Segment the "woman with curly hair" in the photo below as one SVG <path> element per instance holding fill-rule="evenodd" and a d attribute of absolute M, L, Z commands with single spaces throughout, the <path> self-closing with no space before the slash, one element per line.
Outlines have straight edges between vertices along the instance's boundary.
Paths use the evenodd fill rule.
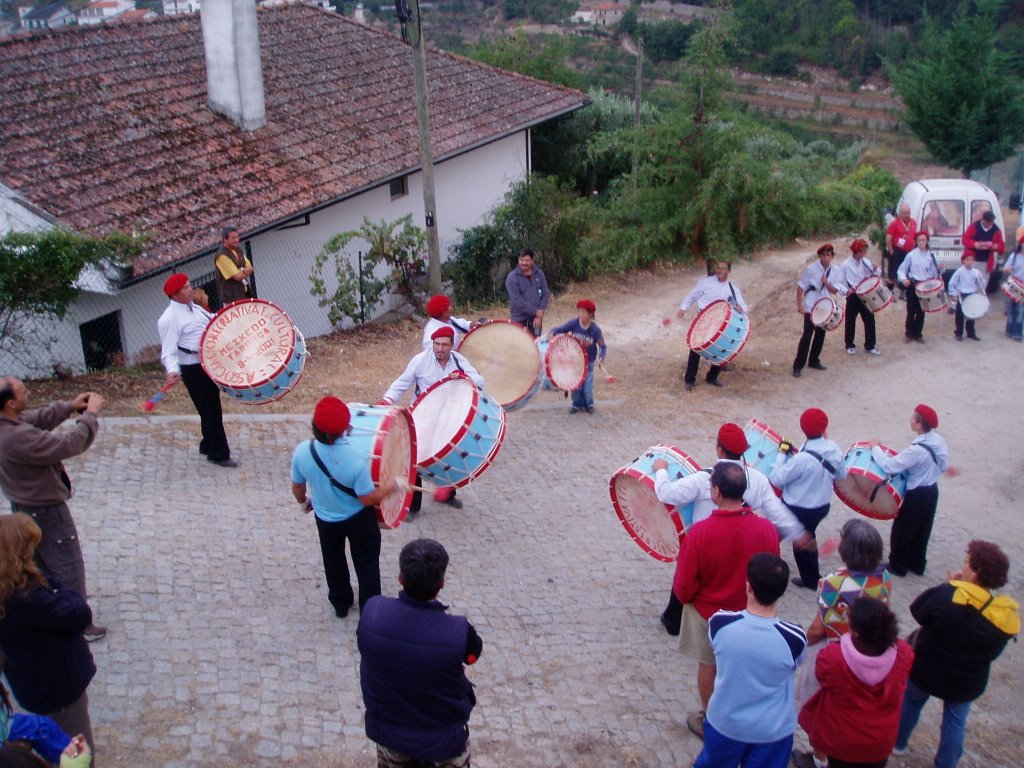
<path fill-rule="evenodd" d="M 0 648 L 6 656 L 5 673 L 15 698 L 23 708 L 35 714 L 49 716 L 67 733 L 84 735 L 91 750 L 95 752 L 88 709 L 87 688 L 97 670 L 82 631 L 92 622 L 91 610 L 81 596 L 65 588 L 56 579 L 47 579 L 32 560 L 42 535 L 39 526 L 24 512 L 0 516 Z"/>
<path fill-rule="evenodd" d="M 1009 559 L 995 543 L 973 539 L 969 544 L 961 572 L 948 574 L 948 582 L 929 589 L 919 595 L 910 606 L 911 613 L 921 626 L 915 646 L 915 658 L 904 697 L 898 735 L 893 755 L 904 753 L 925 704 L 932 695 L 943 701 L 943 711 L 938 749 L 935 758 L 935 768 L 955 768 L 963 752 L 966 721 L 972 702 L 982 695 L 987 685 L 991 663 L 1001 654 L 1007 643 L 1020 632 L 1019 605 L 1006 595 L 993 595 L 992 590 L 1007 584 Z"/>

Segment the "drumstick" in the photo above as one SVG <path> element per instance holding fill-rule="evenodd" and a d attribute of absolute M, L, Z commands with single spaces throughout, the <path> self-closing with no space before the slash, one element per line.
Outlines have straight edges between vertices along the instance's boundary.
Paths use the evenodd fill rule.
<path fill-rule="evenodd" d="M 605 367 L 602 360 L 598 360 L 598 365 L 601 369 L 606 375 L 606 383 L 612 384 L 617 383 L 617 378 L 609 373 Z"/>
<path fill-rule="evenodd" d="M 671 323 L 672 322 L 671 317 L 664 317 L 662 320 L 662 325 L 666 327 L 668 327 Z"/>
<path fill-rule="evenodd" d="M 152 412 L 164 398 L 164 397 L 174 384 L 175 380 L 167 383 L 156 393 L 140 406 L 140 409 L 145 412 Z"/>

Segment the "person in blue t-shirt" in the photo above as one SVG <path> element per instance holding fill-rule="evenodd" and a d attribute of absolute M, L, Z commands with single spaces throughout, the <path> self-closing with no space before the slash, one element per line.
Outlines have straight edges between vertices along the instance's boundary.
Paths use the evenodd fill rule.
<path fill-rule="evenodd" d="M 358 582 L 360 611 L 371 597 L 381 594 L 379 562 L 381 538 L 375 507 L 392 492 L 407 492 L 401 479 L 386 487 L 376 489 L 371 478 L 368 458 L 347 441 L 351 417 L 347 405 L 337 397 L 329 396 L 317 402 L 312 421 L 314 440 L 302 442 L 294 451 L 291 467 L 292 492 L 296 500 L 315 515 L 328 587 L 328 598 L 339 618 L 346 617 L 354 599 L 345 552 L 347 540 Z"/>
<path fill-rule="evenodd" d="M 587 356 L 587 371 L 582 385 L 571 392 L 572 404 L 569 413 L 574 414 L 584 409 L 587 413 L 594 413 L 593 383 L 594 377 L 594 370 L 598 362 L 604 360 L 607 349 L 601 330 L 593 320 L 596 310 L 596 304 L 591 299 L 581 299 L 576 305 L 579 317 L 551 330 L 546 336 L 549 341 L 555 335 L 568 334 L 574 337 L 585 349 Z"/>
<path fill-rule="evenodd" d="M 775 605 L 786 590 L 790 569 L 782 558 L 769 553 L 757 553 L 749 559 L 746 569 L 747 608 L 742 611 L 718 611 L 709 618 L 708 632 L 716 662 L 715 686 L 707 710 L 703 733 L 704 746 L 693 768 L 743 765 L 764 768 L 784 768 L 788 766 L 796 722 L 793 676 L 806 645 L 806 635 L 799 625 L 779 620 Z"/>

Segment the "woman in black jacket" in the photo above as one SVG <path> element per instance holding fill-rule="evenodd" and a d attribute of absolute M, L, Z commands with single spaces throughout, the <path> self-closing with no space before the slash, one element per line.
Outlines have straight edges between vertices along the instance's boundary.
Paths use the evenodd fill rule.
<path fill-rule="evenodd" d="M 21 513 L 0 516 L 0 648 L 6 656 L 5 673 L 15 698 L 22 707 L 32 713 L 51 717 L 67 733 L 84 735 L 90 748 L 95 752 L 88 709 L 87 688 L 97 670 L 82 632 L 92 621 L 91 610 L 81 596 L 63 587 L 57 580 L 45 578 L 32 559 L 41 538 L 41 530 L 29 515 Z"/>
<path fill-rule="evenodd" d="M 943 713 L 938 750 L 935 759 L 935 768 L 955 768 L 962 754 L 966 721 L 972 701 L 981 696 L 987 685 L 990 666 L 1020 629 L 1019 605 L 1009 597 L 992 595 L 991 590 L 1006 584 L 1009 565 L 1008 558 L 996 544 L 976 539 L 969 544 L 961 573 L 949 574 L 949 582 L 922 592 L 911 604 L 911 613 L 921 626 L 915 646 L 915 657 L 904 697 L 897 741 L 893 754 L 903 754 L 922 710 L 930 695 L 943 700 Z"/>

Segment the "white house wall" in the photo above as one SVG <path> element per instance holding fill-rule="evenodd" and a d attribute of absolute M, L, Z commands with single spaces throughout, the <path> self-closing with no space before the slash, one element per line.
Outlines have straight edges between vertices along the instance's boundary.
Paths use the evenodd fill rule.
<path fill-rule="evenodd" d="M 309 292 L 313 259 L 327 239 L 337 233 L 359 228 L 365 215 L 373 221 L 392 221 L 411 213 L 416 226 L 424 226 L 421 173 L 408 177 L 408 194 L 391 201 L 388 184 L 311 215 L 310 223 L 266 233 L 250 239 L 259 296 L 281 306 L 305 336 L 314 337 L 332 331 L 325 312 Z M 72 305 L 65 319 L 38 329 L 39 342 L 33 346 L 33 358 L 27 363 L 0 351 L 0 372 L 23 376 L 50 376 L 56 363 L 79 373 L 86 367 L 79 325 L 120 309 L 121 338 L 127 362 L 136 363 L 147 348 L 159 343 L 155 323 L 168 302 L 161 289 L 168 273 L 164 271 L 114 295 L 83 293 Z M 489 211 L 499 204 L 512 184 L 526 177 L 528 169 L 528 135 L 525 130 L 435 166 L 438 232 L 443 248 L 460 240 L 459 232 L 482 222 Z M 213 256 L 190 262 L 179 269 L 195 280 L 213 271 Z M 16 216 L 15 206 L 8 206 L 7 216 Z M 326 265 L 325 275 L 333 272 L 333 264 Z"/>

